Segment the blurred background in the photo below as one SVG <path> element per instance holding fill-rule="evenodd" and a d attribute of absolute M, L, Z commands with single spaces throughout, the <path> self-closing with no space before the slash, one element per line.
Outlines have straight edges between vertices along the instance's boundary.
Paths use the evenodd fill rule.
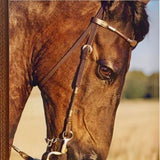
<path fill-rule="evenodd" d="M 147 6 L 146 10 L 149 16 L 150 29 L 149 33 L 145 38 L 136 48 L 132 53 L 130 69 L 126 77 L 125 85 L 123 91 L 122 99 L 117 111 L 113 137 L 109 155 L 107 160 L 159 160 L 159 133 L 158 135 L 159 127 L 159 0 L 151 0 Z M 42 102 L 39 91 L 37 87 L 35 87 L 32 92 L 30 97 L 28 100 L 25 108 L 14 139 L 14 144 L 27 153 L 34 157 L 41 158 L 41 155 L 45 152 L 46 146 L 45 140 L 46 134 L 46 130 L 43 107 Z M 23 160 L 16 152 L 12 150 L 11 156 L 10 160 Z"/>

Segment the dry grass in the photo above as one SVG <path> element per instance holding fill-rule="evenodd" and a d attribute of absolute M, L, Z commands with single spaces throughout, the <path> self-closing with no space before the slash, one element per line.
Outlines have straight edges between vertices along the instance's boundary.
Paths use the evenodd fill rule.
<path fill-rule="evenodd" d="M 158 125 L 159 108 L 158 101 L 139 100 L 133 101 L 122 101 L 118 109 L 116 119 L 114 133 L 109 155 L 107 160 L 158 160 L 158 146 L 159 142 L 158 135 L 158 131 L 159 123 Z M 33 91 L 31 96 L 27 103 L 15 136 L 14 144 L 27 153 L 34 157 L 41 158 L 41 155 L 45 152 L 46 146 L 44 138 L 45 138 L 46 134 L 45 121 L 43 113 L 43 109 L 39 91 L 37 89 L 33 90 Z M 12 151 L 10 160 L 22 160 L 22 158 L 14 151 Z"/>
<path fill-rule="evenodd" d="M 114 135 L 111 146 L 109 155 L 108 160 L 158 160 L 158 144 L 159 140 L 158 133 L 158 125 L 159 127 L 158 120 L 159 113 L 158 108 L 158 101 L 154 101 L 144 100 L 146 101 L 139 100 L 133 101 L 122 101 L 117 113 L 115 126 Z"/>

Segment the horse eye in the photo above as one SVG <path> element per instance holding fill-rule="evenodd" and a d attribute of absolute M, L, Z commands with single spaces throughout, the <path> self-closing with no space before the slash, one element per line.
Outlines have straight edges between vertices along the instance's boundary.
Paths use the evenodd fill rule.
<path fill-rule="evenodd" d="M 111 68 L 108 67 L 102 64 L 98 64 L 96 73 L 98 78 L 101 78 L 99 79 L 108 81 L 108 85 L 109 84 L 113 83 L 114 79 L 115 81 L 116 75 Z"/>

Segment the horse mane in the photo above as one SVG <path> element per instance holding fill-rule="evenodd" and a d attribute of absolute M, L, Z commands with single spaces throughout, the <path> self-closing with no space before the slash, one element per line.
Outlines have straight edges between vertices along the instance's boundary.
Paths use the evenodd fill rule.
<path fill-rule="evenodd" d="M 116 1 L 110 0 L 112 1 L 104 1 L 103 0 L 102 5 L 104 8 L 106 13 L 105 18 L 107 19 L 114 20 L 119 21 L 117 20 L 126 21 L 131 21 L 132 24 L 134 29 L 135 36 L 135 40 L 136 40 L 139 42 L 143 40 L 145 36 L 148 32 L 149 31 L 149 27 L 148 16 L 145 9 L 146 7 L 147 6 L 143 3 L 138 1 L 123 1 L 124 3 L 119 2 L 121 1 Z"/>

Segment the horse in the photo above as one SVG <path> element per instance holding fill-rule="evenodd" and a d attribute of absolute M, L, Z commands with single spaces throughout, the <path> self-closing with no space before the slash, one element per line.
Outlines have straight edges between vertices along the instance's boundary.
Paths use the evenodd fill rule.
<path fill-rule="evenodd" d="M 121 96 L 126 74 L 128 70 L 132 51 L 138 43 L 142 41 L 149 30 L 148 16 L 145 10 L 148 1 L 87 1 L 43 1 L 39 2 L 33 1 L 10 1 L 9 4 L 9 91 L 9 142 L 12 146 L 15 132 L 27 100 L 34 86 L 38 86 L 41 92 L 44 106 L 46 124 L 47 128 L 47 136 L 46 140 L 48 145 L 46 151 L 42 156 L 42 160 L 51 160 L 55 159 L 68 160 L 105 160 L 107 157 L 112 137 L 116 112 Z"/>

